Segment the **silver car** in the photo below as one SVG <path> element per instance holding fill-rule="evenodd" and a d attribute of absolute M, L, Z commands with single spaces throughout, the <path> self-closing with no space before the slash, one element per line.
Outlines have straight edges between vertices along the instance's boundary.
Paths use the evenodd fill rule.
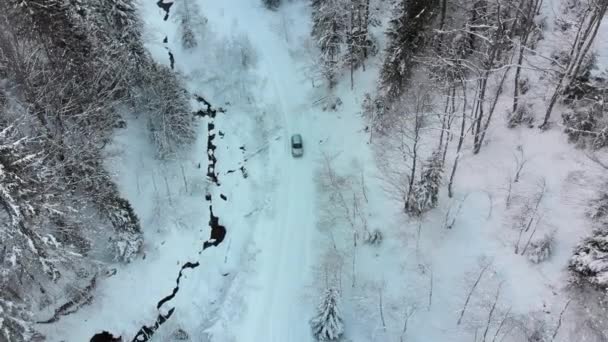
<path fill-rule="evenodd" d="M 292 156 L 295 157 L 301 157 L 303 154 L 303 145 L 302 138 L 300 134 L 293 134 L 291 138 L 291 146 Z"/>

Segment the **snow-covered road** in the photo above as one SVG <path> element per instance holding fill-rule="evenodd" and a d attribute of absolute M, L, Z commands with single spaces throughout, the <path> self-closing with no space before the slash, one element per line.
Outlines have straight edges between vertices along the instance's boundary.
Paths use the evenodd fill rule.
<path fill-rule="evenodd" d="M 226 0 L 212 5 L 206 2 L 203 7 L 206 11 L 213 10 L 223 14 L 216 16 L 207 12 L 210 18 L 219 18 L 232 29 L 248 36 L 257 57 L 257 74 L 265 80 L 263 88 L 255 90 L 256 100 L 277 109 L 281 122 L 276 124 L 282 127 L 281 138 L 270 145 L 270 157 L 277 168 L 275 194 L 270 205 L 275 216 L 256 226 L 254 244 L 259 251 L 252 267 L 255 273 L 245 281 L 245 287 L 240 294 L 245 304 L 243 318 L 234 331 L 236 341 L 306 341 L 310 339 L 309 326 L 310 310 L 303 301 L 305 291 L 310 282 L 310 265 L 315 229 L 315 191 L 314 174 L 318 153 L 318 138 L 312 129 L 314 114 L 306 96 L 311 90 L 291 56 L 287 39 L 294 26 L 286 27 L 280 13 L 270 12 L 262 7 L 260 1 Z M 304 140 L 304 157 L 296 159 L 292 158 L 288 139 L 295 133 L 302 133 Z M 222 27 L 222 23 L 214 23 L 214 27 Z M 304 23 L 308 18 L 301 18 Z"/>

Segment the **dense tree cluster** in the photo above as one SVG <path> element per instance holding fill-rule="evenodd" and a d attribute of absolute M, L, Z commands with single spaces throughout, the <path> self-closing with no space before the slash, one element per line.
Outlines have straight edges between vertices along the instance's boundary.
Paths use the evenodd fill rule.
<path fill-rule="evenodd" d="M 69 3 L 57 0 L 8 0 L 0 3 L 0 106 L 0 268 L 0 340 L 30 341 L 35 333 L 31 328 L 33 314 L 43 311 L 57 311 L 59 298 L 66 298 L 66 288 L 91 289 L 97 274 L 104 271 L 104 264 L 114 261 L 128 262 L 141 251 L 142 241 L 140 223 L 129 202 L 121 197 L 116 186 L 102 164 L 103 152 L 114 130 L 124 126 L 125 120 L 120 114 L 131 110 L 148 115 L 151 141 L 156 144 L 160 156 L 166 158 L 193 139 L 193 125 L 186 94 L 175 74 L 152 61 L 142 43 L 142 26 L 132 0 L 86 0 Z"/>
<path fill-rule="evenodd" d="M 436 13 L 437 1 L 417 0 L 400 0 L 397 5 L 394 12 L 394 16 L 386 33 L 387 37 L 389 41 L 386 50 L 385 60 L 380 73 L 380 87 L 387 95 L 390 100 L 394 100 L 403 92 L 406 82 L 410 79 L 415 62 L 414 58 L 416 53 L 420 52 L 424 48 L 427 38 L 428 30 Z"/>
<path fill-rule="evenodd" d="M 579 281 L 587 282 L 603 289 L 608 288 L 608 232 L 605 228 L 595 230 L 593 234 L 580 243 L 575 250 L 574 254 L 570 261 L 570 268 L 578 278 Z"/>

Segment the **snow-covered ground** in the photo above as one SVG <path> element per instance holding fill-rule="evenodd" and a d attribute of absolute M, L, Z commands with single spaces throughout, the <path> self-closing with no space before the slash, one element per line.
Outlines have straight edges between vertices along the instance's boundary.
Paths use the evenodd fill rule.
<path fill-rule="evenodd" d="M 274 13 L 263 8 L 259 0 L 198 0 L 200 12 L 209 22 L 197 31 L 198 47 L 187 51 L 181 48 L 177 18 L 162 21 L 163 13 L 151 0 L 141 5 L 148 47 L 158 61 L 169 66 L 167 47 L 175 57 L 175 69 L 185 77 L 190 91 L 227 110 L 215 117 L 214 126 L 219 187 L 206 181 L 208 118 L 200 118 L 197 142 L 171 162 L 156 161 L 146 142 L 145 123 L 134 114 L 109 149 L 108 167 L 113 171 L 124 195 L 132 202 L 145 230 L 145 258 L 118 269 L 117 274 L 99 283 L 93 303 L 51 325 L 41 327 L 51 341 L 84 341 L 104 329 L 129 341 L 142 326 L 153 324 L 158 314 L 157 302 L 172 292 L 179 269 L 186 262 L 200 262 L 200 267 L 185 270 L 176 297 L 162 307 L 163 313 L 174 306 L 174 315 L 155 333 L 153 341 L 171 341 L 174 330 L 183 328 L 193 341 L 282 342 L 312 341 L 308 321 L 312 316 L 322 287 L 337 279 L 341 289 L 347 339 L 358 341 L 469 341 L 487 327 L 488 313 L 499 288 L 497 306 L 488 334 L 493 337 L 501 319 L 508 313 L 526 325 L 535 316 L 547 320 L 551 330 L 565 301 L 566 267 L 573 246 L 588 233 L 584 207 L 597 188 L 600 170 L 556 129 L 542 134 L 525 128 L 506 130 L 500 108 L 485 147 L 479 155 L 473 155 L 466 144 L 456 178 L 454 200 L 441 191 L 440 207 L 420 222 L 408 220 L 384 189 L 360 110 L 364 94 L 374 90 L 379 61 L 373 57 L 365 72 L 357 71 L 353 90 L 346 76 L 335 91 L 344 104 L 335 112 L 324 112 L 316 101 L 327 96 L 306 77 L 310 17 L 308 1 L 290 1 Z M 327 158 L 337 174 L 352 180 L 343 192 L 356 196 L 364 179 L 365 198 L 360 209 L 369 227 L 383 231 L 385 241 L 379 247 L 360 245 L 352 250 L 352 233 L 344 222 L 335 219 L 330 227 L 321 217 L 327 213 L 327 189 L 319 186 Z M 539 184 L 546 184 L 537 236 L 554 233 L 556 243 L 551 261 L 536 266 L 514 251 L 518 231 L 512 226 L 523 204 L 538 193 Z M 228 232 L 221 245 L 201 250 L 209 235 L 209 204 Z M 508 179 L 516 172 L 515 155 L 527 160 L 519 182 L 512 186 L 512 206 L 506 205 Z M 305 157 L 296 160 L 290 155 L 289 136 L 298 132 L 304 136 Z M 459 320 L 468 292 L 485 268 L 463 318 Z M 573 341 L 566 328 L 556 337 L 556 341 Z M 445 229 L 446 216 L 455 221 L 452 229 Z M 337 266 L 330 256 L 338 249 Z M 340 273 L 337 277 L 328 277 L 327 272 Z M 522 341 L 514 331 L 512 341 Z M 212 195 L 211 203 L 204 198 L 208 192 Z"/>

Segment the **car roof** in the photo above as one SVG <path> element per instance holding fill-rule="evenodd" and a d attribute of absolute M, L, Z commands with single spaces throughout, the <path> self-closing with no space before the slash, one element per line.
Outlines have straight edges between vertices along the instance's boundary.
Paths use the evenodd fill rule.
<path fill-rule="evenodd" d="M 302 140 L 302 138 L 300 134 L 293 134 L 291 138 L 292 142 L 301 142 Z"/>

